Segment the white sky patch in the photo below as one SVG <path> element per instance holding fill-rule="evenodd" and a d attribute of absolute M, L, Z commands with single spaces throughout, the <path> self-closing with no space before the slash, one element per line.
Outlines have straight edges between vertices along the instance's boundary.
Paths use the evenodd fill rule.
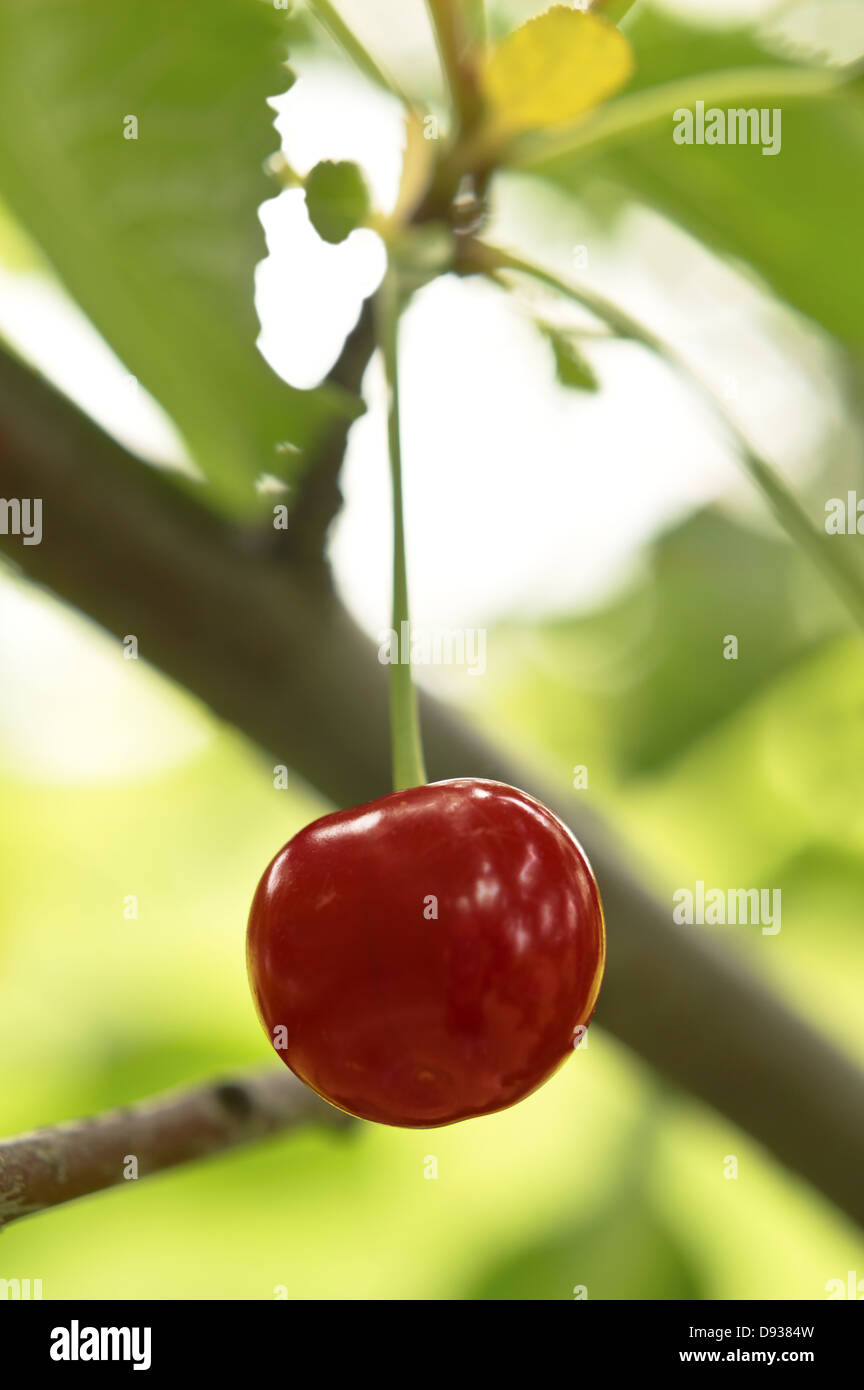
<path fill-rule="evenodd" d="M 263 204 L 260 212 L 269 254 L 256 270 L 256 304 L 262 328 L 257 346 L 281 378 L 302 390 L 315 386 L 330 369 L 359 314 L 363 299 L 376 290 L 384 272 L 387 257 L 379 237 L 368 229 L 355 230 L 341 245 L 325 244 L 309 221 L 302 189 L 290 189 Z M 321 160 L 351 160 L 361 165 L 377 209 L 387 212 L 395 203 L 401 171 L 403 128 L 400 104 L 344 65 L 303 54 L 300 77 L 289 92 L 271 100 L 286 160 L 303 177 Z"/>
<path fill-rule="evenodd" d="M 282 139 L 282 150 L 290 166 L 303 177 L 321 160 L 351 160 L 363 168 L 376 206 L 387 212 L 395 202 L 400 177 L 403 123 L 401 106 L 397 100 L 368 81 L 346 63 L 327 61 L 305 51 L 299 64 L 299 78 L 288 92 L 270 100 L 276 114 L 275 125 Z"/>
<path fill-rule="evenodd" d="M 385 270 L 386 256 L 380 237 L 368 229 L 355 230 L 341 245 L 328 245 L 317 235 L 309 220 L 302 190 L 290 190 L 262 205 L 261 214 L 270 254 L 256 269 L 256 305 L 262 327 L 257 346 L 281 378 L 301 390 L 316 386 L 332 367 L 348 334 L 356 322 L 364 299 L 376 289 Z"/>

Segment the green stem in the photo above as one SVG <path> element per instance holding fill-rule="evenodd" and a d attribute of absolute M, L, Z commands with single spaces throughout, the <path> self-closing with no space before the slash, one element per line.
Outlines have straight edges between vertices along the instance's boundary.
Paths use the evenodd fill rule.
<path fill-rule="evenodd" d="M 465 6 L 464 0 L 427 0 L 427 6 L 451 100 L 456 119 L 457 134 L 470 133 L 478 124 L 482 109 L 475 61 L 477 37 L 473 31 L 478 18 L 476 2 Z"/>
<path fill-rule="evenodd" d="M 477 48 L 482 50 L 487 40 L 487 26 L 485 0 L 465 0 L 465 20 L 470 39 Z"/>
<path fill-rule="evenodd" d="M 374 83 L 380 86 L 406 104 L 410 104 L 396 83 L 380 66 L 341 17 L 329 0 L 308 0 L 309 7 L 322 25 L 361 71 Z"/>
<path fill-rule="evenodd" d="M 390 665 L 390 713 L 393 782 L 395 791 L 425 783 L 426 779 L 416 693 L 412 677 L 410 657 L 410 617 L 408 595 L 404 521 L 398 363 L 398 325 L 400 305 L 399 288 L 393 271 L 389 269 L 376 297 L 376 318 L 378 341 L 383 360 L 388 397 L 387 410 L 388 444 L 392 489 L 394 550 L 393 555 L 392 628 L 396 638 L 396 660 Z M 409 634 L 409 660 L 403 664 L 401 659 L 403 630 Z"/>
<path fill-rule="evenodd" d="M 695 387 L 728 432 L 749 473 L 791 539 L 802 548 L 819 568 L 859 626 L 864 630 L 864 578 L 828 536 L 818 531 L 776 469 L 756 452 L 713 391 L 672 349 L 628 314 L 594 291 L 568 283 L 544 268 L 479 241 L 463 256 L 463 264 L 498 279 L 500 271 L 510 271 L 525 274 L 587 309 L 619 336 L 639 343 L 663 359 Z"/>

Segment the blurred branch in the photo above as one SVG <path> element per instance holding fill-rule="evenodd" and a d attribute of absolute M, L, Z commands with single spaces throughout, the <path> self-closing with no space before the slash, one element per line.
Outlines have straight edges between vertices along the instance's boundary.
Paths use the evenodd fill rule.
<path fill-rule="evenodd" d="M 173 480 L 136 460 L 67 401 L 17 361 L 0 355 L 0 496 L 44 498 L 43 544 L 24 547 L 17 536 L 0 536 L 0 548 L 32 579 L 47 586 L 118 636 L 137 634 L 141 655 L 205 701 L 213 710 L 339 805 L 357 804 L 390 791 L 386 677 L 374 644 L 359 632 L 329 588 L 310 582 L 302 567 L 249 547 L 239 535 L 180 492 Z M 586 809 L 578 793 L 567 793 L 489 742 L 442 704 L 426 696 L 421 705 L 430 777 L 485 776 L 521 786 L 554 808 L 585 843 L 601 885 L 608 919 L 608 966 L 596 1020 L 664 1075 L 742 1127 L 855 1219 L 864 1223 L 864 1073 L 785 1004 L 730 952 L 699 932 L 672 924 L 671 905 L 653 899 L 634 874 L 630 855 Z"/>
<path fill-rule="evenodd" d="M 342 1127 L 351 1123 L 350 1117 L 321 1100 L 286 1069 L 249 1072 L 193 1088 L 169 1092 L 127 1108 L 0 1141 L 0 1228 L 17 1219 L 128 1181 L 130 1158 L 137 1162 L 134 1178 L 139 1179 L 313 1122 Z"/>

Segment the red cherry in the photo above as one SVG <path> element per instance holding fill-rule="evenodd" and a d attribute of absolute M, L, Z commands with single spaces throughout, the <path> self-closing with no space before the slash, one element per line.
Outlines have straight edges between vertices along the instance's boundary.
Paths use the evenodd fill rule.
<path fill-rule="evenodd" d="M 296 1075 L 335 1106 L 363 1118 L 402 1127 L 434 1127 L 506 1108 L 531 1093 L 561 1065 L 592 1016 L 601 983 L 605 950 L 603 916 L 597 886 L 582 849 L 567 828 L 542 804 L 513 787 L 486 780 L 460 779 L 402 790 L 359 807 L 325 816 L 303 829 L 275 857 L 260 880 L 249 918 L 248 972 L 262 1022 L 280 1056 Z"/>

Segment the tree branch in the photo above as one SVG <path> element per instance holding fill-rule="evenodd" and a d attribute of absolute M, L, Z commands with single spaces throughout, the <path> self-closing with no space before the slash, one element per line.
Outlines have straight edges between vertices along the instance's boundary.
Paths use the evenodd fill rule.
<path fill-rule="evenodd" d="M 117 637 L 135 632 L 143 655 L 339 805 L 362 803 L 389 791 L 386 680 L 373 644 L 358 631 L 329 589 L 308 582 L 301 567 L 250 548 L 232 529 L 200 508 L 169 479 L 136 460 L 22 364 L 0 356 L 0 495 L 44 498 L 42 545 L 24 547 L 18 537 L 0 535 L 0 547 L 28 574 L 89 614 Z M 585 843 L 601 885 L 608 920 L 608 965 L 596 1019 L 659 1071 L 741 1126 L 855 1219 L 864 1223 L 864 1075 L 850 1060 L 784 1004 L 727 949 L 671 922 L 671 906 L 653 900 L 634 876 L 628 854 L 572 793 L 567 794 L 479 735 L 439 702 L 426 697 L 421 703 L 430 776 L 487 776 L 523 787 L 557 810 Z"/>
<path fill-rule="evenodd" d="M 286 1069 L 236 1075 L 195 1088 L 168 1092 L 132 1107 L 0 1141 L 0 1228 L 22 1217 L 130 1180 L 130 1159 L 136 1160 L 135 1178 L 142 1178 L 310 1123 L 343 1127 L 351 1122 L 350 1117 L 321 1100 Z"/>

